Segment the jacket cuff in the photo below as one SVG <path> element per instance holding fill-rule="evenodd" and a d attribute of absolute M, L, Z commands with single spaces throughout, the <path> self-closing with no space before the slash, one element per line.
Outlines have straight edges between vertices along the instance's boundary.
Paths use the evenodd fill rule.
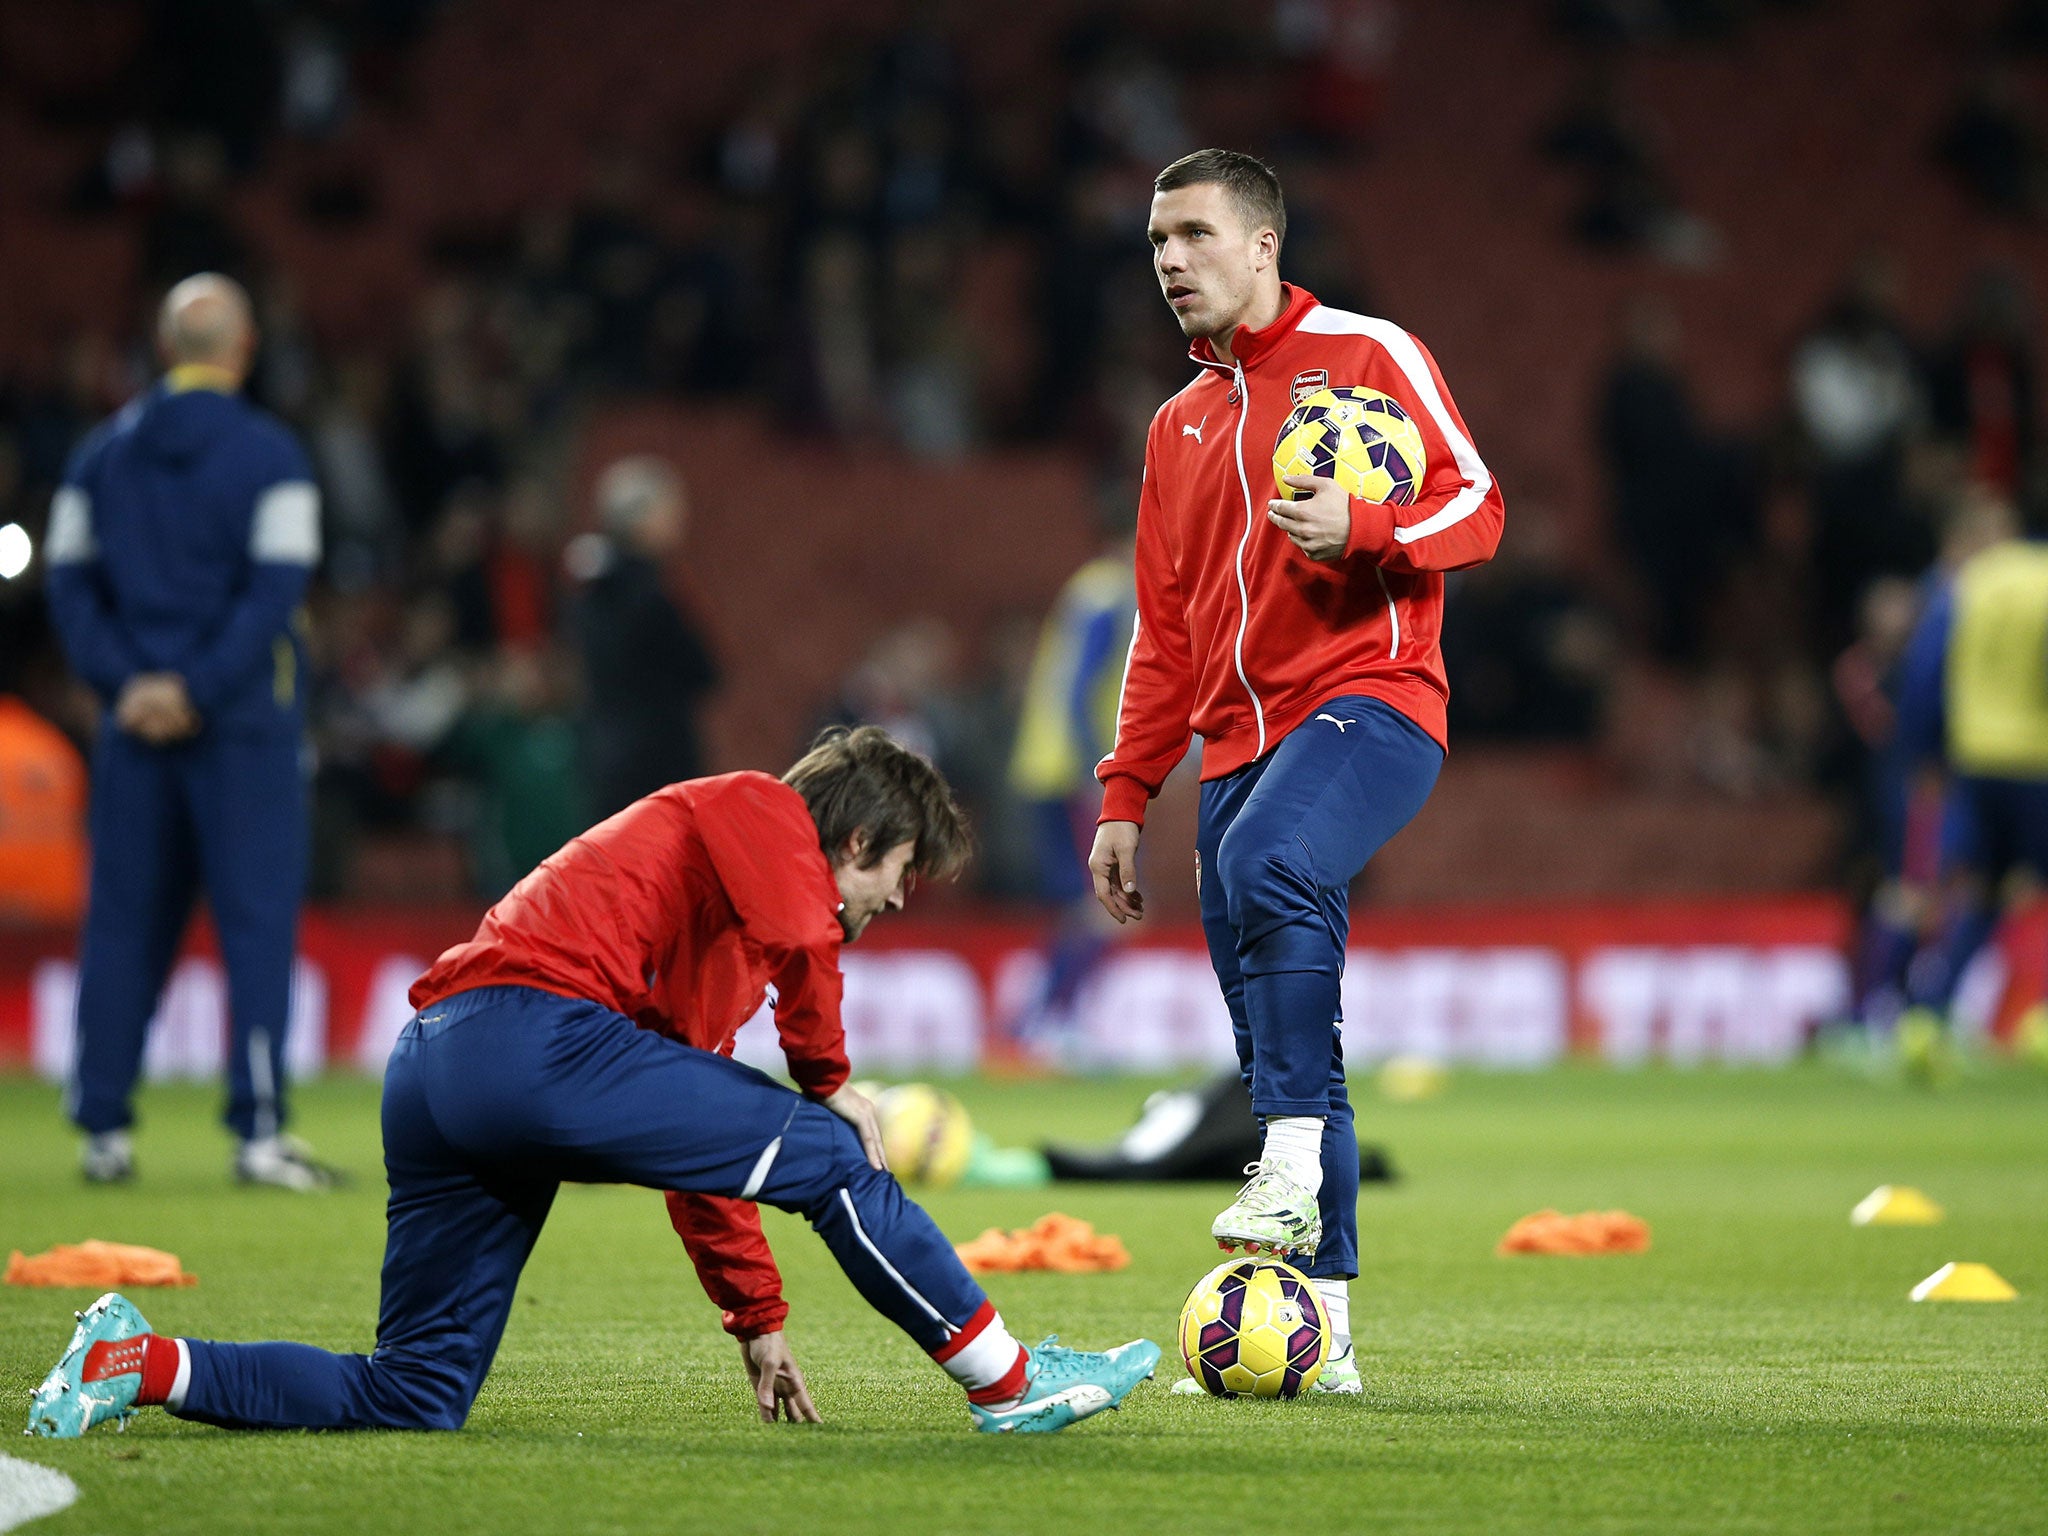
<path fill-rule="evenodd" d="M 1389 552 L 1394 542 L 1395 518 L 1391 504 L 1373 502 L 1354 496 L 1350 498 L 1350 532 L 1344 553 L 1346 558 L 1362 554 L 1379 564 Z"/>
<path fill-rule="evenodd" d="M 803 1093 L 815 1099 L 829 1098 L 846 1083 L 850 1075 L 850 1064 L 843 1058 L 803 1060 L 789 1059 L 788 1066 L 792 1078 Z"/>
<path fill-rule="evenodd" d="M 1147 806 L 1152 794 L 1139 780 L 1128 775 L 1116 774 L 1105 779 L 1103 802 L 1098 824 L 1111 821 L 1127 821 L 1143 825 Z"/>
<path fill-rule="evenodd" d="M 785 1301 L 778 1298 L 751 1303 L 740 1310 L 726 1310 L 722 1312 L 722 1323 L 726 1332 L 743 1341 L 780 1331 L 785 1323 L 789 1310 Z"/>

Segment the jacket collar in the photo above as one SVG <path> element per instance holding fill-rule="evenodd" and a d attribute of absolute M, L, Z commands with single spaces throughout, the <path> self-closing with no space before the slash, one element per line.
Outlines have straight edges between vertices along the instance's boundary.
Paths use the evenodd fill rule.
<path fill-rule="evenodd" d="M 241 382 L 235 371 L 209 364 L 195 363 L 174 366 L 164 376 L 164 391 L 173 394 L 202 390 L 231 395 L 239 393 Z"/>
<path fill-rule="evenodd" d="M 1278 316 L 1265 327 L 1256 331 L 1246 326 L 1238 326 L 1230 343 L 1232 354 L 1243 367 L 1251 368 L 1268 355 L 1295 330 L 1306 313 L 1319 304 L 1312 293 L 1296 285 L 1282 283 L 1283 306 Z M 1234 376 L 1233 367 L 1218 357 L 1209 337 L 1198 337 L 1190 348 L 1189 357 L 1201 366 Z"/>

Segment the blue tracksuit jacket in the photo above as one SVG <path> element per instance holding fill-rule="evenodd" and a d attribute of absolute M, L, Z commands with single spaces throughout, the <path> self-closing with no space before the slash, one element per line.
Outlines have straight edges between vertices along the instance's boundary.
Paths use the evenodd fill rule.
<path fill-rule="evenodd" d="M 50 609 L 73 667 L 111 704 L 131 675 L 160 670 L 180 673 L 209 732 L 298 735 L 303 724 L 304 652 L 291 620 L 319 554 L 319 499 L 306 455 L 283 424 L 241 398 L 205 388 L 179 390 L 167 383 L 148 391 L 87 437 L 74 456 L 52 505 L 46 552 Z"/>

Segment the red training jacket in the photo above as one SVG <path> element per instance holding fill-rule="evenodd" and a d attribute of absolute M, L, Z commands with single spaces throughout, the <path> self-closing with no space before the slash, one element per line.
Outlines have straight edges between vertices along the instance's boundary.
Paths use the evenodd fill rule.
<path fill-rule="evenodd" d="M 1138 610 L 1112 751 L 1096 767 L 1105 789 L 1101 819 L 1143 822 L 1146 805 L 1187 750 L 1191 731 L 1203 737 L 1202 779 L 1220 778 L 1261 757 L 1326 701 L 1351 693 L 1379 698 L 1444 743 L 1447 684 L 1439 647 L 1444 572 L 1485 562 L 1498 546 L 1505 506 L 1429 354 L 1413 336 L 1387 321 L 1324 307 L 1302 288 L 1283 285 L 1284 310 L 1262 331 L 1240 327 L 1230 342 L 1236 365 L 1221 363 L 1205 337 L 1190 349 L 1202 373 L 1156 412 L 1148 437 L 1136 552 Z M 1327 565 L 1308 559 L 1267 519 L 1266 504 L 1278 494 L 1271 458 L 1282 426 L 1298 399 L 1320 388 L 1368 387 L 1394 398 L 1418 425 L 1427 465 L 1411 504 L 1351 501 L 1351 537 L 1344 556 Z"/>
<path fill-rule="evenodd" d="M 796 790 L 762 773 L 744 772 L 669 785 L 573 839 L 526 877 L 486 914 L 475 938 L 444 953 L 410 991 L 415 1009 L 480 986 L 519 985 L 594 1002 L 693 1046 L 730 1056 L 738 1028 L 758 1009 L 770 984 L 776 988 L 775 1020 L 792 1077 L 812 1097 L 830 1096 L 849 1076 L 841 1014 L 839 895 L 808 809 Z M 670 1217 L 728 1331 L 747 1339 L 780 1328 L 787 1315 L 778 1273 L 752 1202 L 671 1192 Z"/>

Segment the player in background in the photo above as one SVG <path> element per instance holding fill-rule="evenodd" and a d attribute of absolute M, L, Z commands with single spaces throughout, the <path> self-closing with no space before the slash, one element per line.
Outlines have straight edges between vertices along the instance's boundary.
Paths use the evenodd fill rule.
<path fill-rule="evenodd" d="M 1979 507 L 1978 518 L 2002 521 L 2005 536 L 1970 555 L 1932 596 L 1904 657 L 1899 717 L 1901 739 L 1913 761 L 1941 774 L 1945 789 L 1941 849 L 1945 910 L 1931 953 L 1918 957 L 1907 975 L 1907 1009 L 1898 1020 L 1897 1044 L 1909 1070 L 1930 1074 L 1940 1068 L 1955 991 L 1969 962 L 1991 937 L 2021 875 L 2031 875 L 2035 891 L 2048 876 L 2048 543 L 2022 537 L 2010 506 L 1995 500 Z"/>
<path fill-rule="evenodd" d="M 875 728 L 830 732 L 780 780 L 746 772 L 670 785 L 570 841 L 488 912 L 474 940 L 445 952 L 411 992 L 418 1011 L 394 1047 L 384 1084 L 383 1126 L 390 1197 L 376 1351 L 365 1357 L 289 1343 L 231 1344 L 157 1337 L 126 1299 L 110 1294 L 85 1311 L 68 1350 L 33 1397 L 30 1433 L 69 1438 L 140 1405 L 231 1428 L 457 1428 L 464 1422 L 503 1335 L 519 1276 L 562 1180 L 630 1183 L 724 1199 L 691 1237 L 694 1252 L 744 1254 L 760 1235 L 732 1223 L 742 1201 L 803 1212 L 862 1295 L 959 1381 L 979 1431 L 1053 1431 L 1119 1403 L 1157 1364 L 1159 1347 L 1143 1339 L 1103 1354 L 1018 1344 L 938 1229 L 886 1171 L 874 1106 L 847 1085 L 838 952 L 883 911 L 901 909 L 918 875 L 950 875 L 969 852 L 965 820 L 937 771 Z M 773 1308 L 736 1327 L 763 1421 L 819 1419 Z M 678 1037 L 688 1023 L 729 1043 L 773 985 L 776 1023 L 798 1091 Z"/>
<path fill-rule="evenodd" d="M 1157 176 L 1148 229 L 1160 289 L 1191 344 L 1197 377 L 1157 412 L 1148 437 L 1136 556 L 1138 613 L 1113 748 L 1097 767 L 1105 792 L 1090 864 L 1097 897 L 1119 922 L 1143 917 L 1136 859 L 1145 807 L 1197 733 L 1203 740 L 1197 866 L 1203 924 L 1264 1138 L 1262 1161 L 1211 1230 L 1217 1242 L 1300 1254 L 1326 1302 L 1335 1339 L 1318 1391 L 1361 1390 L 1348 1327 L 1348 1280 L 1358 1273 L 1356 1210 L 1358 1156 L 1338 1031 L 1349 884 L 1374 852 L 1421 809 L 1444 759 L 1447 688 L 1439 647 L 1444 572 L 1485 562 L 1500 540 L 1504 504 L 1427 351 L 1393 323 L 1326 307 L 1278 273 L 1287 215 L 1273 172 L 1251 156 L 1209 148 L 1176 161 Z M 1354 499 L 1329 477 L 1288 476 L 1300 500 L 1275 496 L 1271 456 L 1294 404 L 1319 390 L 1365 387 L 1390 397 L 1419 429 L 1427 460 L 1404 505 Z"/>
<path fill-rule="evenodd" d="M 2014 508 L 2002 495 L 1982 485 L 1959 485 L 1943 514 L 1939 555 L 1933 568 L 1916 582 L 1884 577 L 1863 594 L 1859 638 L 1833 663 L 1832 676 L 1843 712 L 1869 754 L 1862 815 L 1881 876 L 1861 918 L 1856 944 L 1854 1020 L 1871 1039 L 1893 1040 L 1908 1004 L 1920 955 L 1930 955 L 1917 974 L 1923 991 L 1933 979 L 1926 965 L 1943 965 L 1940 942 L 1926 945 L 1943 903 L 1944 787 L 1939 766 L 1942 750 L 1938 689 L 1941 643 L 1932 633 L 1921 641 L 1920 684 L 1912 701 L 1904 699 L 1911 644 L 1929 607 L 1950 601 L 1955 574 L 1975 553 L 2018 534 Z M 1925 1014 L 1908 1022 L 1907 1039 L 1924 1030 Z M 1910 738 L 1900 719 L 1902 706 L 1913 710 Z"/>
<path fill-rule="evenodd" d="M 307 458 L 287 427 L 239 397 L 258 342 L 247 294 L 231 279 L 204 273 L 174 286 L 162 305 L 158 331 L 166 377 L 85 438 L 52 501 L 46 549 L 50 611 L 69 662 L 106 705 L 92 760 L 90 893 L 82 943 L 70 1114 L 85 1136 L 81 1168 L 91 1182 L 122 1182 L 133 1175 L 130 1129 L 147 1028 L 202 884 L 227 970 L 230 1022 L 226 1123 L 240 1141 L 233 1168 L 239 1180 L 311 1191 L 333 1179 L 285 1129 L 285 1047 L 298 912 L 305 879 L 309 831 L 304 759 L 305 655 L 294 617 L 320 553 L 320 504 Z"/>
<path fill-rule="evenodd" d="M 1074 1045 L 1073 1001 L 1116 932 L 1091 897 L 1085 858 L 1100 797 L 1091 770 L 1112 742 L 1123 667 L 1135 618 L 1133 559 L 1134 528 L 1127 509 L 1104 533 L 1098 552 L 1066 581 L 1042 626 L 1027 681 L 1008 776 L 1010 787 L 1030 816 L 1040 898 L 1060 908 L 1044 947 L 1045 977 L 1011 1025 L 1014 1041 L 1039 1059 L 1058 1061 Z"/>

